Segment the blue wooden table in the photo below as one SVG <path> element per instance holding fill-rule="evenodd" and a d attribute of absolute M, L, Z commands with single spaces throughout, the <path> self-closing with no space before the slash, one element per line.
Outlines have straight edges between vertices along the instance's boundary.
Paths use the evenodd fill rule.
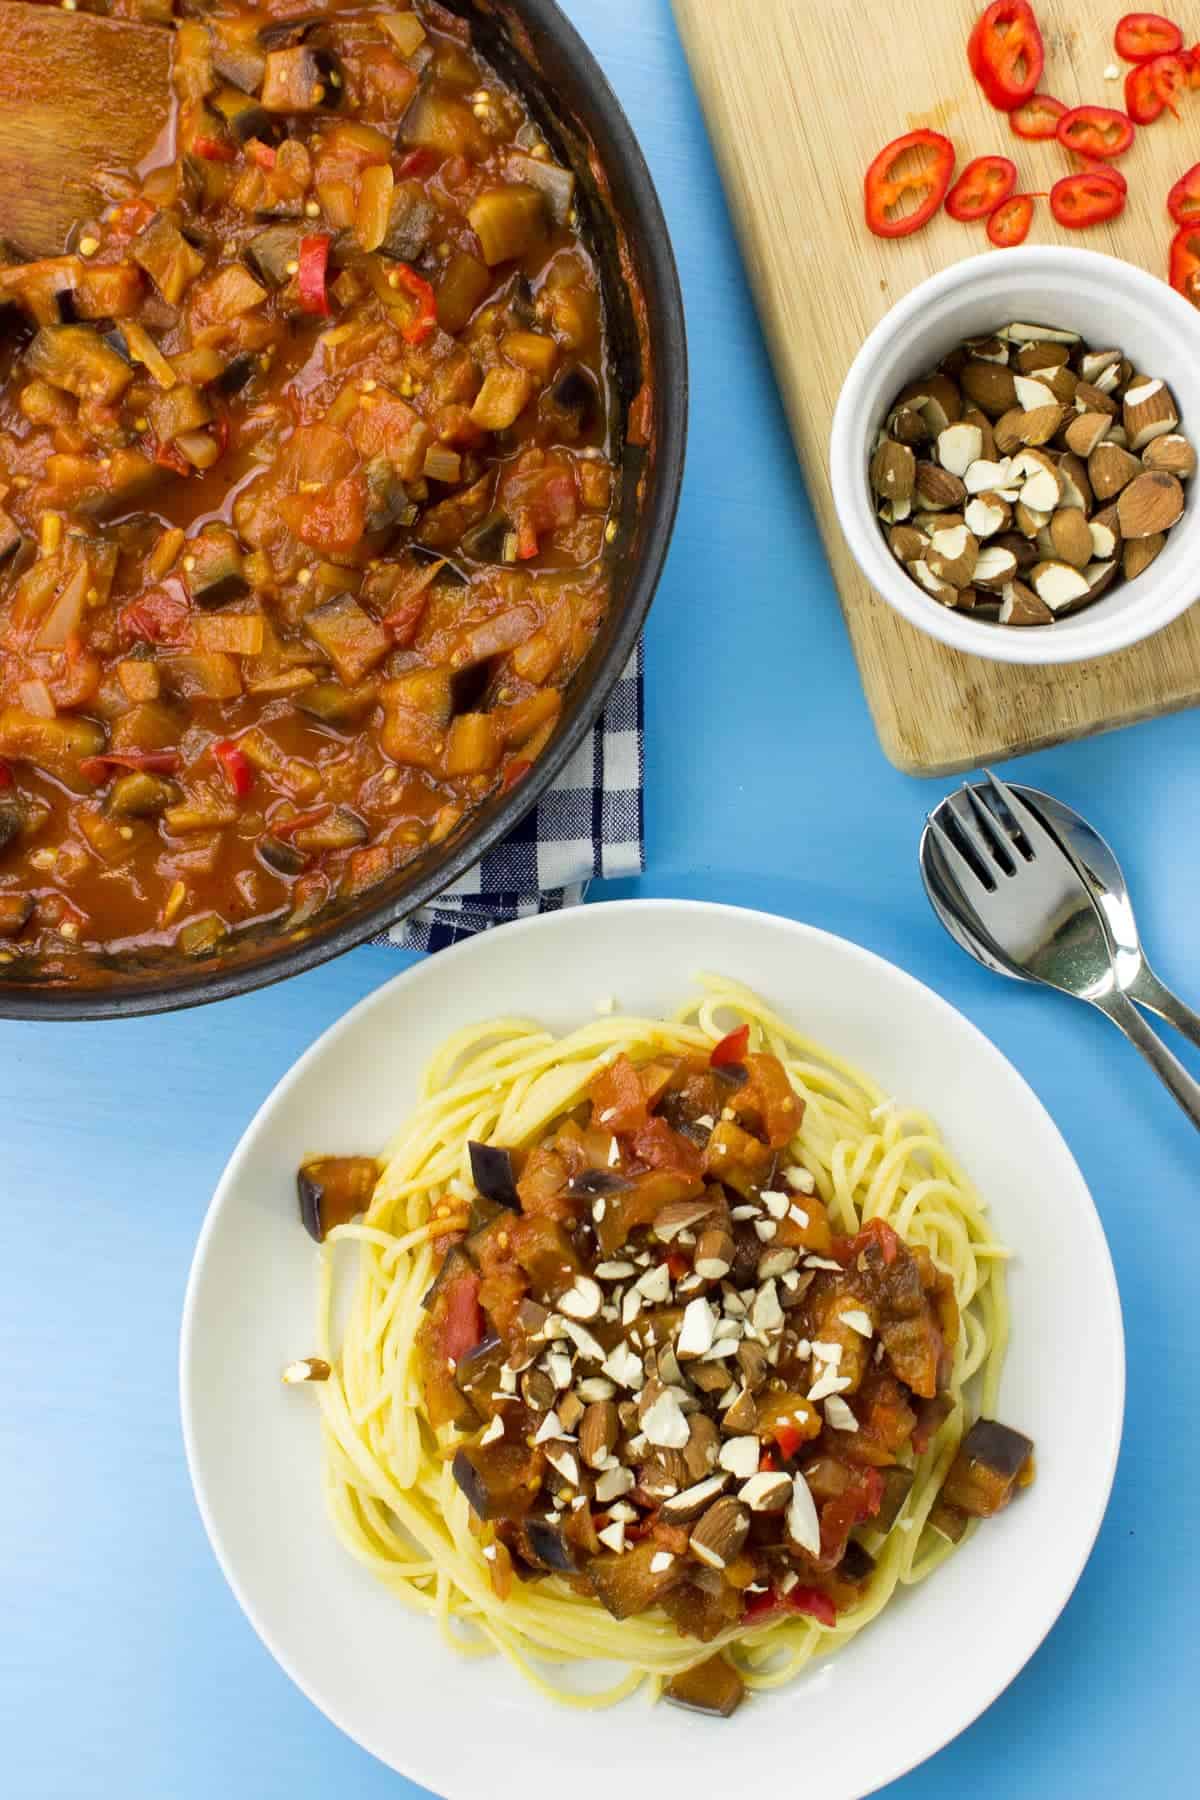
<path fill-rule="evenodd" d="M 566 0 L 627 106 L 659 183 L 682 269 L 693 353 L 692 451 L 678 534 L 648 635 L 648 874 L 610 893 L 708 897 L 777 911 L 847 935 L 911 970 L 981 1025 L 1033 1083 L 1077 1154 L 1109 1230 L 1125 1307 L 1130 1351 L 1129 1421 L 1113 1502 L 1095 1554 L 1063 1619 L 1021 1677 L 972 1731 L 889 1793 L 935 1799 L 1195 1794 L 1199 1734 L 1194 1696 L 1200 1569 L 1191 1553 L 1196 1526 L 1195 1136 L 1149 1073 L 1097 1016 L 984 975 L 940 934 L 920 891 L 915 856 L 920 821 L 942 788 L 896 774 L 877 746 L 751 307 L 709 148 L 665 0 Z M 212 1559 L 189 1493 L 176 1405 L 176 1330 L 192 1246 L 221 1167 L 251 1113 L 302 1050 L 354 1002 L 406 965 L 401 954 L 365 949 L 284 987 L 204 1011 L 131 1024 L 53 1028 L 0 1024 L 4 1093 L 0 1122 L 0 1793 L 24 1800 L 310 1800 L 351 1792 L 361 1800 L 417 1793 L 341 1737 L 278 1671 L 241 1616 Z M 1013 771 L 1082 807 L 1121 850 L 1165 978 L 1200 997 L 1194 797 L 1200 790 L 1200 719 L 1193 714 L 1028 759 Z M 989 1621 L 967 1618 L 944 1654 L 961 1658 Z"/>

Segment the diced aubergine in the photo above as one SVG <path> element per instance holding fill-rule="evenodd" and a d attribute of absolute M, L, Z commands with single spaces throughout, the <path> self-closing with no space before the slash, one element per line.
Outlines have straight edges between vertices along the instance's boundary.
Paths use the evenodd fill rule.
<path fill-rule="evenodd" d="M 214 913 L 208 913 L 188 922 L 180 930 L 176 940 L 179 949 L 186 955 L 197 959 L 213 954 L 228 935 L 228 927 L 220 916 Z"/>
<path fill-rule="evenodd" d="M 737 1710 L 745 1696 L 745 1688 L 741 1676 L 723 1656 L 718 1655 L 673 1677 L 664 1687 L 664 1697 L 673 1704 L 712 1716 L 728 1718 Z"/>
<path fill-rule="evenodd" d="M 333 1227 L 347 1222 L 367 1208 L 381 1172 L 379 1162 L 369 1157 L 322 1157 L 302 1164 L 296 1177 L 300 1215 L 305 1228 L 316 1241 L 321 1242 Z"/>
<path fill-rule="evenodd" d="M 469 528 L 462 537 L 461 546 L 463 552 L 470 560 L 486 563 L 500 563 L 503 559 L 506 542 L 513 530 L 513 525 L 506 513 L 495 511 L 478 524 Z"/>
<path fill-rule="evenodd" d="M 396 185 L 391 199 L 386 232 L 378 247 L 380 253 L 390 258 L 412 263 L 418 259 L 429 243 L 438 219 L 437 209 L 427 197 L 420 183 L 415 181 L 402 181 Z"/>
<path fill-rule="evenodd" d="M 0 803 L 0 852 L 2 852 L 18 839 L 23 829 L 23 818 L 19 807 L 13 802 Z"/>
<path fill-rule="evenodd" d="M 283 19 L 262 26 L 257 33 L 257 41 L 264 51 L 274 51 L 299 45 L 314 33 L 326 21 L 322 14 L 313 12 Z"/>
<path fill-rule="evenodd" d="M 472 1141 L 468 1145 L 474 1182 L 481 1195 L 503 1207 L 520 1211 L 520 1205 L 511 1153 L 508 1149 Z"/>
<path fill-rule="evenodd" d="M 569 222 L 575 194 L 576 177 L 570 170 L 520 151 L 513 151 L 507 159 L 506 172 L 514 181 L 539 189 L 544 197 L 548 211 L 556 224 L 565 227 Z"/>
<path fill-rule="evenodd" d="M 266 833 L 258 840 L 257 851 L 260 859 L 271 872 L 285 879 L 289 879 L 302 873 L 307 869 L 310 860 L 308 854 L 299 848 L 291 841 L 277 837 L 272 833 Z"/>
<path fill-rule="evenodd" d="M 666 1568 L 652 1569 L 660 1548 L 651 1537 L 620 1554 L 612 1553 L 594 1559 L 587 1565 L 587 1572 L 597 1596 L 612 1616 L 620 1620 L 638 1616 L 658 1604 L 662 1596 L 684 1580 L 689 1566 L 685 1558 L 673 1556 Z"/>
<path fill-rule="evenodd" d="M 298 44 L 293 47 L 268 52 L 261 93 L 262 106 L 270 113 L 310 113 L 325 108 L 337 108 L 344 94 L 344 78 L 336 60 L 329 52 L 313 48 L 306 44 Z"/>
<path fill-rule="evenodd" d="M 199 276 L 204 266 L 204 258 L 184 237 L 178 228 L 166 214 L 159 213 L 133 241 L 130 250 L 131 257 L 149 276 L 164 300 L 171 305 L 178 305 L 191 282 Z"/>
<path fill-rule="evenodd" d="M 981 1419 L 970 1430 L 961 1445 L 941 1491 L 941 1501 L 974 1517 L 992 1517 L 1009 1504 L 1017 1487 L 1026 1484 L 1031 1477 L 1034 1445 L 1028 1437 L 997 1422 Z"/>
<path fill-rule="evenodd" d="M 32 916 L 34 909 L 34 900 L 32 895 L 8 892 L 0 893 L 0 938 L 9 939 L 18 936 Z"/>
<path fill-rule="evenodd" d="M 586 431 L 594 424 L 598 409 L 597 392 L 592 378 L 577 365 L 571 365 L 562 371 L 550 392 L 550 401 L 556 411 L 574 421 L 579 431 Z"/>
<path fill-rule="evenodd" d="M 546 197 L 537 189 L 521 184 L 494 189 L 479 196 L 468 211 L 469 221 L 479 240 L 485 263 L 491 267 L 523 257 L 541 241 L 546 229 Z"/>
<path fill-rule="evenodd" d="M 437 288 L 437 309 L 439 326 L 446 332 L 456 334 L 463 330 L 492 287 L 492 278 L 488 268 L 477 258 L 464 251 L 453 255 Z"/>
<path fill-rule="evenodd" d="M 875 1560 L 858 1541 L 852 1538 L 848 1543 L 838 1570 L 839 1576 L 853 1583 L 863 1583 L 874 1573 L 876 1566 Z M 878 1520 L 871 1520 L 873 1526 Z"/>
<path fill-rule="evenodd" d="M 85 325 L 42 326 L 27 351 L 27 360 L 32 370 L 48 383 L 82 399 L 109 404 L 119 399 L 133 378 L 133 370 L 129 363 L 111 347 L 95 329 Z"/>
<path fill-rule="evenodd" d="M 530 1454 L 525 1445 L 500 1440 L 486 1446 L 466 1446 L 457 1450 L 452 1467 L 453 1476 L 477 1517 L 483 1521 L 524 1518 L 529 1512 L 541 1483 L 541 1458 Z"/>
<path fill-rule="evenodd" d="M 392 648 L 391 636 L 359 604 L 351 593 L 343 593 L 335 596 L 312 610 L 305 618 L 305 631 L 330 659 L 340 680 L 349 687 L 356 685 L 380 663 Z"/>
<path fill-rule="evenodd" d="M 243 352 L 234 356 L 212 383 L 215 390 L 224 396 L 229 397 L 245 388 L 258 372 L 260 365 L 258 357 L 248 352 Z"/>
<path fill-rule="evenodd" d="M 500 1372 L 507 1359 L 508 1351 L 503 1341 L 493 1333 L 482 1342 L 458 1359 L 454 1374 L 457 1386 L 470 1401 L 481 1418 L 490 1420 L 498 1409 L 494 1398 L 499 1389 Z"/>
<path fill-rule="evenodd" d="M 225 87 L 209 98 L 208 103 L 238 141 L 243 143 L 253 138 L 269 142 L 276 128 L 271 116 L 261 103 L 247 92 L 234 87 Z"/>
<path fill-rule="evenodd" d="M 256 271 L 273 287 L 283 287 L 292 279 L 298 263 L 301 228 L 296 225 L 283 223 L 267 227 L 248 242 L 244 252 Z"/>
<path fill-rule="evenodd" d="M 179 800 L 179 789 L 171 782 L 147 771 L 133 771 L 120 776 L 113 783 L 107 799 L 107 810 L 115 816 L 144 818 L 158 815 Z"/>
<path fill-rule="evenodd" d="M 871 1520 L 872 1528 L 882 1533 L 888 1533 L 895 1524 L 912 1488 L 914 1476 L 912 1471 L 898 1466 L 883 1471 L 883 1496 L 878 1513 Z"/>
<path fill-rule="evenodd" d="M 188 545 L 183 564 L 189 592 L 198 605 L 208 608 L 221 606 L 248 593 L 250 585 L 245 576 L 242 553 L 236 536 L 228 527 L 214 526 L 205 529 Z"/>
<path fill-rule="evenodd" d="M 366 466 L 367 505 L 365 523 L 366 534 L 373 536 L 414 524 L 419 508 L 410 500 L 407 490 L 392 461 L 385 457 L 374 457 Z"/>
<path fill-rule="evenodd" d="M 940 1498 L 932 1508 L 927 1521 L 933 1530 L 950 1542 L 956 1544 L 960 1542 L 966 1530 L 969 1520 L 968 1514 L 959 1507 L 948 1504 Z"/>
<path fill-rule="evenodd" d="M 23 534 L 13 519 L 4 509 L 0 507 L 0 564 L 5 562 L 17 552 L 23 542 Z"/>
<path fill-rule="evenodd" d="M 297 709 L 329 726 L 351 728 L 360 722 L 376 703 L 378 696 L 377 686 L 370 682 L 348 687 L 333 681 L 317 682 L 296 694 L 295 703 Z"/>
<path fill-rule="evenodd" d="M 522 1556 L 534 1567 L 554 1574 L 573 1574 L 579 1570 L 575 1551 L 568 1538 L 562 1520 L 541 1515 L 528 1517 L 520 1529 L 518 1541 Z"/>
<path fill-rule="evenodd" d="M 435 1278 L 421 1300 L 422 1309 L 429 1312 L 441 1292 L 452 1284 L 456 1278 L 476 1272 L 474 1262 L 461 1245 L 453 1245 L 447 1253 Z"/>
<path fill-rule="evenodd" d="M 293 833 L 291 841 L 305 855 L 314 855 L 360 847 L 369 840 L 370 832 L 365 822 L 349 806 L 337 805 L 322 819 Z"/>
<path fill-rule="evenodd" d="M 252 43 L 232 39 L 222 42 L 219 34 L 222 28 L 219 21 L 209 25 L 210 35 L 214 38 L 211 51 L 212 66 L 217 74 L 247 95 L 254 95 L 260 86 L 265 70 L 265 49 L 256 48 Z"/>

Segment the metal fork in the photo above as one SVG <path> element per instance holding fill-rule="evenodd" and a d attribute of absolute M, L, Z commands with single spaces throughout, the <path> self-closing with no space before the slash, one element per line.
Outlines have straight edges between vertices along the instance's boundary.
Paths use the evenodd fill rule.
<path fill-rule="evenodd" d="M 1142 1054 L 1194 1124 L 1200 1130 L 1200 1085 L 1165 1045 L 1119 986 L 1115 964 L 1116 950 L 1091 889 L 1070 854 L 1019 795 L 989 772 L 983 788 L 967 786 L 942 803 L 928 821 L 933 850 L 939 858 L 942 881 L 954 893 L 971 952 L 987 965 L 989 950 L 997 946 L 1012 964 L 1031 979 L 1093 1005 L 1107 1016 Z"/>

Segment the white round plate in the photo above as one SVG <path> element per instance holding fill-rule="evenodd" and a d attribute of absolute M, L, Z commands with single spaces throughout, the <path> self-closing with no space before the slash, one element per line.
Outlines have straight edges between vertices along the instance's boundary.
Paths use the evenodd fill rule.
<path fill-rule="evenodd" d="M 192 1267 L 181 1336 L 181 1399 L 188 1460 L 201 1513 L 226 1578 L 258 1634 L 292 1679 L 340 1728 L 384 1762 L 450 1800 L 527 1800 L 529 1785 L 587 1800 L 640 1791 L 703 1756 L 706 1792 L 771 1792 L 803 1744 L 803 1787 L 823 1800 L 858 1800 L 930 1756 L 978 1716 L 1020 1671 L 1063 1609 L 1084 1566 L 1105 1510 L 1119 1447 L 1124 1391 L 1123 1331 L 1114 1274 L 1100 1222 L 1076 1164 L 1040 1102 L 1011 1066 L 961 1015 L 910 977 L 854 945 L 803 925 L 752 912 L 680 901 L 597 905 L 503 928 L 418 964 L 357 1006 L 300 1060 L 251 1122 L 214 1196 Z M 322 1510 L 317 1409 L 278 1379 L 283 1363 L 310 1350 L 315 1252 L 296 1215 L 295 1168 L 305 1153 L 377 1152 L 405 1116 L 427 1055 L 453 1030 L 492 1015 L 529 1015 L 562 1032 L 594 1016 L 597 1000 L 614 995 L 619 1009 L 661 1015 L 679 1004 L 698 970 L 717 970 L 756 988 L 806 1033 L 865 1066 L 888 1091 L 931 1112 L 992 1207 L 997 1230 L 1013 1249 L 1012 1338 L 999 1415 L 1037 1441 L 1038 1481 L 921 1587 L 903 1594 L 845 1651 L 722 1723 L 634 1699 L 602 1722 L 603 1753 L 591 1755 L 581 1715 L 538 1698 L 509 1667 L 493 1660 L 462 1661 L 340 1548 Z M 937 1669 L 937 1681 L 912 1681 L 912 1669 Z"/>

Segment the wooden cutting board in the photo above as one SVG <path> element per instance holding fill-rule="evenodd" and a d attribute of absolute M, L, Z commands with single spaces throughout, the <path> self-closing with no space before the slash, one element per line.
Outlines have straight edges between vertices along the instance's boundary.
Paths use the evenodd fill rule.
<path fill-rule="evenodd" d="M 1056 144 L 1023 143 L 983 98 L 966 65 L 966 43 L 981 0 L 672 0 L 701 97 L 877 729 L 888 757 L 908 773 L 945 774 L 1193 705 L 1200 701 L 1200 606 L 1142 647 L 1094 662 L 1053 669 L 1017 669 L 956 653 L 910 626 L 874 595 L 857 570 L 835 519 L 826 452 L 837 396 L 854 354 L 888 308 L 927 276 L 988 246 L 983 226 L 957 224 L 943 214 L 912 239 L 885 242 L 867 233 L 862 218 L 862 173 L 882 145 L 909 129 L 928 125 L 953 137 L 961 168 L 972 156 L 997 151 L 1014 157 L 1023 191 L 1045 190 L 1070 165 Z M 1164 200 L 1172 181 L 1200 157 L 1200 95 L 1185 97 L 1180 123 L 1167 118 L 1144 132 L 1121 166 L 1130 183 L 1130 204 L 1120 221 L 1080 235 L 1061 231 L 1040 202 L 1029 242 L 1076 241 L 1164 273 L 1171 231 Z M 1048 51 L 1042 87 L 1066 102 L 1124 106 L 1122 80 L 1106 80 L 1116 22 L 1126 7 L 1099 0 L 1035 0 Z"/>

